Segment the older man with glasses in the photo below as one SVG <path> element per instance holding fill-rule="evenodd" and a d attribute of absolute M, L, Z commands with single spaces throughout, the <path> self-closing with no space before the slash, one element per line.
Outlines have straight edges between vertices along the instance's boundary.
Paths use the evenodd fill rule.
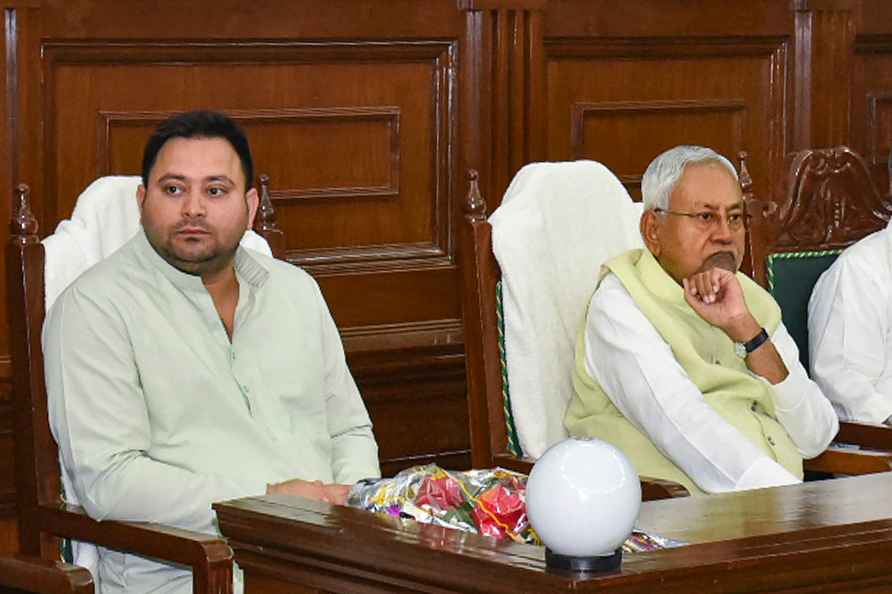
<path fill-rule="evenodd" d="M 822 453 L 838 430 L 838 421 L 830 404 L 799 363 L 797 347 L 781 322 L 780 309 L 771 296 L 738 270 L 744 254 L 745 206 L 734 168 L 726 158 L 707 148 L 683 145 L 664 152 L 649 165 L 642 180 L 644 209 L 639 226 L 646 248 L 625 253 L 606 263 L 578 337 L 574 381 L 576 392 L 564 420 L 571 435 L 602 438 L 623 450 L 641 474 L 682 483 L 693 493 L 711 493 L 793 484 L 802 480 L 802 460 Z"/>

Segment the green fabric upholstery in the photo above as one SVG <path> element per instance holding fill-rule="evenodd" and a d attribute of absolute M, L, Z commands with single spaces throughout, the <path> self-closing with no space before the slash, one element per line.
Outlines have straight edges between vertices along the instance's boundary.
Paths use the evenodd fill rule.
<path fill-rule="evenodd" d="M 826 250 L 779 253 L 771 254 L 767 259 L 768 290 L 781 307 L 783 323 L 798 346 L 800 359 L 805 369 L 809 371 L 808 348 L 808 327 L 807 323 L 808 303 L 813 289 L 820 276 L 837 258 L 842 250 Z"/>
<path fill-rule="evenodd" d="M 496 287 L 496 299 L 498 330 L 498 340 L 502 380 L 503 409 L 506 422 L 507 438 L 507 447 L 509 452 L 518 457 L 522 457 L 522 450 L 520 446 L 512 411 L 508 378 L 505 338 L 503 304 L 502 284 L 500 280 Z"/>

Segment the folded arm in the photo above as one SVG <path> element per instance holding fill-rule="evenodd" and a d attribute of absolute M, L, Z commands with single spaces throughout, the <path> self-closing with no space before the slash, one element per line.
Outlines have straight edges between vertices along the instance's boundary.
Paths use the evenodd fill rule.
<path fill-rule="evenodd" d="M 771 386 L 777 418 L 784 427 L 802 456 L 809 458 L 815 457 L 825 449 L 838 431 L 838 421 L 832 407 L 814 382 L 809 379 L 798 358 L 798 349 L 783 324 L 779 324 L 772 336 L 746 355 L 745 362 L 751 373 Z M 744 343 L 757 336 L 762 329 L 750 311 L 745 299 L 737 274 L 718 268 L 712 268 L 684 280 L 686 301 L 701 318 L 722 330 L 733 342 Z"/>
<path fill-rule="evenodd" d="M 659 449 L 700 487 L 709 493 L 797 483 L 798 479 L 761 451 L 706 403 L 701 393 L 676 360 L 669 346 L 638 308 L 615 277 L 605 278 L 590 308 L 586 332 L 586 363 L 590 374 L 599 382 L 614 404 L 631 423 L 648 436 Z"/>

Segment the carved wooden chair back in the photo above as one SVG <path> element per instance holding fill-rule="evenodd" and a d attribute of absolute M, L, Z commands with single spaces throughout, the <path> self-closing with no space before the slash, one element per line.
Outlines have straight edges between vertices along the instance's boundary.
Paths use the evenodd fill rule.
<path fill-rule="evenodd" d="M 776 205 L 752 200 L 753 231 L 750 235 L 754 278 L 772 294 L 781 306 L 784 323 L 799 348 L 801 361 L 808 371 L 808 345 L 807 308 L 812 289 L 823 271 L 827 269 L 842 250 L 867 235 L 885 227 L 892 212 L 892 188 L 889 196 L 881 196 L 871 178 L 867 165 L 859 155 L 846 146 L 824 149 L 809 149 L 790 154 L 787 159 L 787 172 L 783 181 L 781 202 Z M 806 462 L 806 469 L 843 474 L 856 474 L 889 470 L 889 454 L 859 456 L 832 447 L 819 458 Z M 886 452 L 892 451 L 892 433 L 888 428 L 857 423 L 842 423 L 836 440 Z"/>
<path fill-rule="evenodd" d="M 774 208 L 750 209 L 755 214 L 754 221 L 760 228 L 752 234 L 753 271 L 755 280 L 783 299 L 783 282 L 810 283 L 798 297 L 800 301 L 790 301 L 790 311 L 784 310 L 784 322 L 802 350 L 807 351 L 807 334 L 795 332 L 802 327 L 801 320 L 793 317 L 794 313 L 804 318 L 807 301 L 814 283 L 823 271 L 843 249 L 869 234 L 885 227 L 892 212 L 892 199 L 880 195 L 871 178 L 866 164 L 859 155 L 846 146 L 825 149 L 812 149 L 793 153 L 787 157 L 788 168 L 783 182 L 781 202 Z"/>
<path fill-rule="evenodd" d="M 39 239 L 37 222 L 31 211 L 28 186 L 20 185 L 17 190 L 10 227 L 10 241 L 6 252 L 10 346 L 14 371 L 13 384 L 15 419 L 15 452 L 20 551 L 24 556 L 17 559 L 2 557 L 8 579 L 0 584 L 12 585 L 49 563 L 60 560 L 60 538 L 77 540 L 185 565 L 193 569 L 193 591 L 224 594 L 232 591 L 232 551 L 223 539 L 160 525 L 110 521 L 96 522 L 85 515 L 81 509 L 63 503 L 58 450 L 49 426 L 41 337 L 45 311 L 45 250 Z M 268 189 L 268 177 L 261 175 L 261 204 L 255 228 L 269 243 L 275 255 L 281 255 L 284 244 L 282 232 L 278 228 Z"/>

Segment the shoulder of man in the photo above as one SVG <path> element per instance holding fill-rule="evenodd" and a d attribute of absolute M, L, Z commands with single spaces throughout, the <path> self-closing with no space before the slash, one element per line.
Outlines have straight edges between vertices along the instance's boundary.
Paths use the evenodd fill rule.
<path fill-rule="evenodd" d="M 68 294 L 74 292 L 98 301 L 105 299 L 113 300 L 119 298 L 119 292 L 129 293 L 133 282 L 138 282 L 140 278 L 147 277 L 151 273 L 144 269 L 125 244 L 122 248 L 88 268 L 65 288 L 59 296 L 57 301 L 61 299 Z"/>
<path fill-rule="evenodd" d="M 892 241 L 892 229 L 883 229 L 867 236 L 845 249 L 834 264 L 837 265 L 837 261 L 840 265 L 851 264 L 864 264 L 874 266 L 878 263 L 879 258 L 889 260 L 889 248 Z"/>
<path fill-rule="evenodd" d="M 284 285 L 291 291 L 313 291 L 321 294 L 316 279 L 298 265 L 282 260 L 274 258 L 266 254 L 252 250 L 248 248 L 242 248 L 247 250 L 248 254 L 265 269 L 269 272 L 271 278 L 276 285 Z"/>
<path fill-rule="evenodd" d="M 853 279 L 860 278 L 875 284 L 885 290 L 892 272 L 892 229 L 883 229 L 867 236 L 845 249 L 821 277 L 816 284 L 815 292 L 820 293 L 828 291 L 836 293 L 838 281 L 849 282 Z"/>
<path fill-rule="evenodd" d="M 624 306 L 634 305 L 634 301 L 628 291 L 617 276 L 612 272 L 608 271 L 601 280 L 598 286 L 592 296 L 590 304 L 590 310 L 595 310 L 602 311 L 610 317 L 617 315 L 622 315 Z"/>

